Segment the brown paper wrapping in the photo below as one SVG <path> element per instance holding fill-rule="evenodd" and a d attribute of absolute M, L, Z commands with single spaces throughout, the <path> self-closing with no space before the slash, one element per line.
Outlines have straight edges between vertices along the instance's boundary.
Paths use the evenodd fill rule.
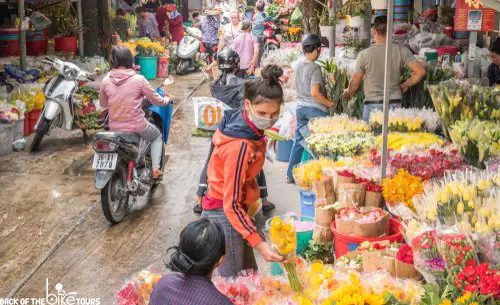
<path fill-rule="evenodd" d="M 421 279 L 421 275 L 412 264 L 408 264 L 404 262 L 397 260 L 395 262 L 395 276 L 399 278 L 403 278 L 412 279 L 418 280 Z"/>
<path fill-rule="evenodd" d="M 344 234 L 362 237 L 378 237 L 389 233 L 389 216 L 387 212 L 383 211 L 384 216 L 379 222 L 363 224 L 355 221 L 351 220 L 346 221 L 337 216 L 335 218 L 335 222 L 336 230 Z M 374 208 L 362 208 L 361 211 L 367 211 Z"/>
<path fill-rule="evenodd" d="M 330 229 L 329 227 L 324 226 L 316 225 L 313 231 L 313 240 L 320 243 L 331 242 L 333 241 L 333 234 Z"/>
<path fill-rule="evenodd" d="M 365 202 L 364 206 L 367 207 L 381 207 L 383 202 L 383 198 L 382 193 L 378 192 L 374 192 L 366 191 L 365 196 Z"/>
<path fill-rule="evenodd" d="M 315 210 L 315 222 L 316 224 L 321 226 L 328 227 L 329 228 L 331 223 L 334 221 L 335 214 L 335 210 L 333 209 L 331 205 L 325 206 L 320 206 L 316 205 Z"/>
<path fill-rule="evenodd" d="M 337 200 L 344 207 L 351 207 L 355 203 L 357 207 L 364 206 L 365 202 L 365 192 L 366 184 L 360 183 L 340 183 L 337 190 L 338 195 Z"/>
<path fill-rule="evenodd" d="M 322 178 L 322 180 L 315 182 L 312 183 L 312 187 L 317 199 L 335 199 L 334 187 L 333 182 L 333 178 L 327 176 Z"/>
<path fill-rule="evenodd" d="M 392 256 L 382 251 L 371 251 L 362 253 L 363 263 L 363 272 L 371 272 L 379 270 L 385 270 L 393 276 L 395 276 L 395 263 L 396 259 Z"/>

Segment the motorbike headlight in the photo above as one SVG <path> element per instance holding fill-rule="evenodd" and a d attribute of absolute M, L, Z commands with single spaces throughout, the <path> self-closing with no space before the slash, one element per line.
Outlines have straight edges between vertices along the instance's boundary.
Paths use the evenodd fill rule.
<path fill-rule="evenodd" d="M 63 75 L 68 79 L 74 79 L 78 76 L 78 72 L 77 70 L 66 66 L 63 70 Z"/>

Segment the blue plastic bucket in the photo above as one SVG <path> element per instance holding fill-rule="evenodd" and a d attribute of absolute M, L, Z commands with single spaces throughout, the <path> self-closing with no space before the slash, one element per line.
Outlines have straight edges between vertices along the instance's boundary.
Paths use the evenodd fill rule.
<path fill-rule="evenodd" d="M 305 149 L 304 148 L 301 159 L 301 163 L 304 163 L 310 160 L 312 160 L 315 158 Z"/>
<path fill-rule="evenodd" d="M 394 6 L 406 6 L 410 5 L 410 2 L 412 1 L 408 0 L 394 0 Z"/>
<path fill-rule="evenodd" d="M 303 216 L 311 217 L 314 218 L 315 214 L 315 208 L 314 204 L 316 200 L 316 196 L 314 192 L 307 191 L 303 190 L 300 190 L 301 214 Z"/>
<path fill-rule="evenodd" d="M 394 7 L 394 13 L 408 13 L 409 11 L 409 7 L 407 6 L 402 6 L 400 7 Z"/>
<path fill-rule="evenodd" d="M 289 162 L 290 156 L 294 141 L 293 140 L 289 140 L 287 141 L 278 141 L 277 154 L 277 160 L 283 162 Z"/>
<path fill-rule="evenodd" d="M 163 142 L 166 144 L 168 141 L 171 124 L 173 111 L 173 105 L 174 104 L 170 103 L 168 105 L 164 106 L 150 105 L 149 109 L 158 113 L 161 117 L 163 124 Z M 164 91 L 162 86 L 157 89 L 157 93 L 163 97 L 164 95 L 165 97 Z"/>
<path fill-rule="evenodd" d="M 158 58 L 156 57 L 139 57 L 139 64 L 141 67 L 141 73 L 147 80 L 155 79 L 157 74 L 157 64 Z"/>

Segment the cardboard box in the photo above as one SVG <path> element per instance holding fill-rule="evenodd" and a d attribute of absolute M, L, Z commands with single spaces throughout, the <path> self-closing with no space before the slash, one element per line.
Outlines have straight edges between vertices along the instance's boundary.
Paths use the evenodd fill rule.
<path fill-rule="evenodd" d="M 381 207 L 383 202 L 383 198 L 382 193 L 378 192 L 374 192 L 366 191 L 365 196 L 365 207 Z"/>
<path fill-rule="evenodd" d="M 335 222 L 336 230 L 343 234 L 362 237 L 378 237 L 389 233 L 389 214 L 385 211 L 381 211 L 384 216 L 378 222 L 372 223 L 360 223 L 355 220 L 342 220 L 338 213 L 335 218 Z M 376 208 L 360 208 L 360 212 L 369 212 L 370 210 Z"/>

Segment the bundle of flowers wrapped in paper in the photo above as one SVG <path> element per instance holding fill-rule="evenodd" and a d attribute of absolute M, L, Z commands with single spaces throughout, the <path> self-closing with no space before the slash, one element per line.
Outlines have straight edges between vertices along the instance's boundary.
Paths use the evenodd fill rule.
<path fill-rule="evenodd" d="M 403 108 L 397 108 L 389 110 L 389 131 L 404 132 L 410 132 L 425 131 L 434 132 L 437 128 L 439 124 L 439 115 L 431 109 L 423 108 L 425 109 L 409 108 L 411 109 Z M 383 112 L 380 110 L 376 110 L 371 112 L 369 121 L 371 126 L 376 133 L 381 133 L 383 122 Z"/>
<path fill-rule="evenodd" d="M 422 132 L 418 132 L 404 133 L 393 132 L 388 134 L 388 148 L 398 151 L 422 151 L 432 146 L 437 145 L 442 145 L 445 143 L 443 139 L 431 133 Z M 377 143 L 380 148 L 382 145 L 382 136 L 377 137 Z"/>
<path fill-rule="evenodd" d="M 500 120 L 492 121 L 486 121 L 475 118 L 473 119 L 469 119 L 461 120 L 450 126 L 449 133 L 453 142 L 460 150 L 462 154 L 469 163 L 477 167 L 484 168 L 484 162 L 493 157 L 498 157 L 500 154 Z"/>
<path fill-rule="evenodd" d="M 326 168 L 330 168 L 337 167 L 337 162 L 330 159 L 325 158 L 321 158 L 318 160 L 312 160 L 306 163 L 302 163 L 293 169 L 293 173 L 294 179 L 296 183 L 301 189 L 306 190 L 311 190 L 313 181 L 314 183 L 323 179 L 323 170 Z"/>
<path fill-rule="evenodd" d="M 369 132 L 372 130 L 365 121 L 353 118 L 351 118 L 345 114 L 334 114 L 336 115 L 320 118 L 315 118 L 309 122 L 309 129 L 312 133 L 316 134 L 323 133 L 334 133 L 357 132 Z"/>
<path fill-rule="evenodd" d="M 387 206 L 391 212 L 405 219 L 413 218 L 412 217 L 415 211 L 413 200 L 414 196 L 423 193 L 423 183 L 422 178 L 412 175 L 403 169 L 400 169 L 395 176 L 383 179 L 382 184 L 383 189 L 382 193 L 386 202 Z"/>
<path fill-rule="evenodd" d="M 358 155 L 367 150 L 374 145 L 374 138 L 371 134 L 362 132 L 351 132 L 353 133 L 333 134 L 314 134 L 306 139 L 307 144 L 313 153 L 319 156 L 323 156 L 335 159 L 342 157 L 352 157 Z"/>

